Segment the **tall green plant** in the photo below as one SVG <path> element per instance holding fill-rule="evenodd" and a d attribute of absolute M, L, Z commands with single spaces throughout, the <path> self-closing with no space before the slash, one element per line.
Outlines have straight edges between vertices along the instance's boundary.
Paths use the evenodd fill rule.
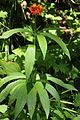
<path fill-rule="evenodd" d="M 33 115 L 35 111 L 36 108 L 37 110 L 37 105 L 38 103 L 39 105 L 39 100 L 37 104 L 37 100 L 38 100 L 37 95 L 38 95 L 42 106 L 45 112 L 46 116 L 47 120 L 48 119 L 50 111 L 50 104 L 49 93 L 59 104 L 60 102 L 60 97 L 58 92 L 55 87 L 52 86 L 49 81 L 51 81 L 70 91 L 71 90 L 76 90 L 73 86 L 69 84 L 65 84 L 63 81 L 49 75 L 43 74 L 47 76 L 45 78 L 40 76 L 42 75 L 37 74 L 36 67 L 35 67 L 37 60 L 36 55 L 37 50 L 41 49 L 40 50 L 42 53 L 43 60 L 45 60 L 46 55 L 47 51 L 47 46 L 48 42 L 46 38 L 47 37 L 50 41 L 54 40 L 62 49 L 63 51 L 68 57 L 70 60 L 70 55 L 65 43 L 56 35 L 45 31 L 42 32 L 38 31 L 33 31 L 31 27 L 28 27 L 24 28 L 18 28 L 14 29 L 4 32 L 0 38 L 1 39 L 5 40 L 5 41 L 14 34 L 17 33 L 19 33 L 23 35 L 24 36 L 30 36 L 30 38 L 34 38 L 32 40 L 28 39 L 26 39 L 32 42 L 28 45 L 27 46 L 24 54 L 25 56 L 24 67 L 25 65 L 25 72 L 24 74 L 22 73 L 17 65 L 13 66 L 14 67 L 10 69 L 14 69 L 13 73 L 12 74 L 9 70 L 10 73 L 7 74 L 10 74 L 0 80 L 0 88 L 6 84 L 7 86 L 1 90 L 0 97 L 0 102 L 2 102 L 10 93 L 9 100 L 9 104 L 11 104 L 15 102 L 16 99 L 15 110 L 15 119 L 16 119 L 25 106 L 27 104 L 31 120 L 33 117 Z M 29 87 L 31 83 L 32 87 L 30 89 Z M 6 68 L 9 66 L 5 66 Z M 2 63 L 1 66 L 3 67 Z M 38 42 L 38 46 L 37 44 Z"/>

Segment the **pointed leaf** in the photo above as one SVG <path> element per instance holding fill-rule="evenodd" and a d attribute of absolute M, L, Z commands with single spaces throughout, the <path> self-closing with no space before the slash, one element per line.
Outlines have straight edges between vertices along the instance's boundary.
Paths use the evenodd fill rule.
<path fill-rule="evenodd" d="M 10 92 L 15 86 L 21 82 L 24 82 L 22 80 L 18 80 L 16 81 L 15 81 L 9 84 L 1 91 L 0 96 L 0 102 L 1 102 L 7 97 Z"/>
<path fill-rule="evenodd" d="M 78 91 L 74 88 L 75 87 L 69 84 L 64 83 L 63 81 L 57 78 L 50 76 L 52 75 L 46 74 L 47 80 L 49 80 L 65 88 L 69 90 L 75 90 Z"/>
<path fill-rule="evenodd" d="M 28 95 L 27 102 L 29 113 L 32 120 L 32 117 L 34 113 L 36 105 L 36 91 L 35 87 L 33 88 L 32 88 Z"/>
<path fill-rule="evenodd" d="M 43 59 L 45 59 L 46 54 L 47 50 L 47 42 L 45 37 L 44 36 L 39 34 L 38 36 L 37 34 L 37 39 L 41 50 L 43 55 Z"/>
<path fill-rule="evenodd" d="M 26 78 L 24 74 L 17 72 L 16 73 L 12 73 L 12 74 L 8 76 L 3 78 L 3 79 L 0 80 L 0 87 L 1 87 L 6 83 L 11 81 L 14 80 L 21 78 Z"/>
<path fill-rule="evenodd" d="M 29 45 L 26 51 L 25 58 L 25 71 L 27 80 L 28 80 L 31 73 L 32 72 L 35 61 L 35 46 L 33 45 Z"/>
<path fill-rule="evenodd" d="M 69 58 L 70 60 L 70 55 L 65 43 L 57 36 L 53 34 L 45 32 L 45 33 L 42 34 L 48 37 L 58 43 L 59 45 L 63 50 L 63 51 Z"/>
<path fill-rule="evenodd" d="M 10 91 L 9 104 L 10 106 L 17 98 L 18 94 L 20 90 L 21 84 L 26 83 L 26 80 L 21 80 L 20 78 L 20 83 L 19 83 Z"/>
<path fill-rule="evenodd" d="M 60 98 L 58 93 L 55 88 L 51 85 L 47 83 L 46 86 L 46 90 L 58 101 L 60 101 Z"/>
<path fill-rule="evenodd" d="M 44 110 L 46 114 L 47 119 L 48 119 L 50 107 L 50 103 L 48 94 L 46 90 L 44 88 L 43 84 L 40 82 L 36 82 L 36 85 L 35 85 L 39 95 L 40 99 L 40 101 Z"/>
<path fill-rule="evenodd" d="M 2 36 L 0 36 L 0 39 L 6 39 L 12 36 L 12 35 L 16 33 L 27 32 L 31 32 L 26 28 L 18 28 L 10 30 L 9 30 L 5 32 L 4 32 Z"/>
<path fill-rule="evenodd" d="M 21 84 L 20 84 L 18 93 L 17 98 L 15 109 L 15 120 L 17 117 L 24 107 L 25 103 L 26 105 L 27 99 L 27 95 L 26 82 Z"/>

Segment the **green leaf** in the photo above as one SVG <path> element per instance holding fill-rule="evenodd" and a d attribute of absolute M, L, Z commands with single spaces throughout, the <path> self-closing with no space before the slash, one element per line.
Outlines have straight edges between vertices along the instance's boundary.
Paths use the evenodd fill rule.
<path fill-rule="evenodd" d="M 73 120 L 80 120 L 80 114 L 79 116 L 74 118 Z"/>
<path fill-rule="evenodd" d="M 15 107 L 15 120 L 17 117 L 24 107 L 25 103 L 26 105 L 27 99 L 27 94 L 26 81 L 24 82 L 26 83 L 21 83 L 19 87 L 17 98 L 16 104 Z"/>
<path fill-rule="evenodd" d="M 48 37 L 58 43 L 61 48 L 63 49 L 63 51 L 69 58 L 70 60 L 70 55 L 65 43 L 57 36 L 53 34 L 45 32 L 46 33 L 42 33 L 43 35 Z"/>
<path fill-rule="evenodd" d="M 25 47 L 21 47 L 13 50 L 12 52 L 20 57 L 23 55 L 24 57 L 25 55 L 26 49 L 26 45 Z"/>
<path fill-rule="evenodd" d="M 5 11 L 3 12 L 1 9 L 0 14 L 0 18 L 6 19 L 4 18 L 6 18 L 8 13 Z"/>
<path fill-rule="evenodd" d="M 45 59 L 47 48 L 47 43 L 46 39 L 43 35 L 39 34 L 38 33 L 37 38 L 38 42 L 43 55 L 43 59 Z"/>
<path fill-rule="evenodd" d="M 60 110 L 54 110 L 54 113 L 58 115 L 60 118 L 64 118 L 64 116 Z"/>
<path fill-rule="evenodd" d="M 55 88 L 51 85 L 47 83 L 45 88 L 46 88 L 47 91 L 58 101 L 60 101 L 60 98 L 58 93 Z"/>
<path fill-rule="evenodd" d="M 80 107 L 80 93 L 76 94 L 78 95 L 75 95 L 74 101 L 74 105 L 77 107 Z"/>
<path fill-rule="evenodd" d="M 51 120 L 58 120 L 57 117 L 51 117 Z"/>
<path fill-rule="evenodd" d="M 80 27 L 76 29 L 75 32 L 80 32 Z"/>
<path fill-rule="evenodd" d="M 1 37 L 0 35 L 0 39 L 6 39 L 10 37 L 14 34 L 17 33 L 30 32 L 27 28 L 18 28 L 10 30 L 9 30 L 3 33 Z"/>
<path fill-rule="evenodd" d="M 11 81 L 14 80 L 21 78 L 26 78 L 24 74 L 17 72 L 16 73 L 12 73 L 12 74 L 8 76 L 3 78 L 3 79 L 0 80 L 0 87 L 1 87 L 6 83 Z"/>
<path fill-rule="evenodd" d="M 35 87 L 36 85 L 36 89 L 39 95 L 40 99 L 40 101 L 44 110 L 46 114 L 47 119 L 48 119 L 50 108 L 50 104 L 49 97 L 47 92 L 44 88 L 43 84 L 40 82 L 36 82 Z"/>
<path fill-rule="evenodd" d="M 10 62 L 0 61 L 0 64 L 5 72 L 7 73 L 5 74 L 12 74 L 14 72 L 20 72 L 21 70 L 19 66 L 16 62 Z"/>
<path fill-rule="evenodd" d="M 9 104 L 10 106 L 17 98 L 18 94 L 20 90 L 21 84 L 25 83 L 27 81 L 25 80 L 21 80 L 20 78 L 20 83 L 19 83 L 10 91 Z"/>
<path fill-rule="evenodd" d="M 33 69 L 33 68 L 35 61 L 35 45 L 29 45 L 26 51 L 25 56 L 25 71 L 27 80 L 28 80 Z"/>
<path fill-rule="evenodd" d="M 4 119 L 0 119 L 3 120 L 10 120 L 7 118 L 2 118 Z"/>
<path fill-rule="evenodd" d="M 35 87 L 33 88 L 32 88 L 28 95 L 27 102 L 29 113 L 32 120 L 32 117 L 34 113 L 36 105 L 36 91 Z"/>
<path fill-rule="evenodd" d="M 46 74 L 47 80 L 49 80 L 63 87 L 64 88 L 68 89 L 69 90 L 73 90 L 78 91 L 74 88 L 75 87 L 69 84 L 64 83 L 63 81 L 57 78 L 50 76 L 52 75 Z"/>
<path fill-rule="evenodd" d="M 46 16 L 45 17 L 50 19 L 54 21 L 55 20 L 60 21 L 58 20 L 62 20 L 63 19 L 59 16 L 56 17 L 50 14 L 46 14 Z"/>
<path fill-rule="evenodd" d="M 0 113 L 5 113 L 7 110 L 7 105 L 0 105 Z"/>
<path fill-rule="evenodd" d="M 16 81 L 15 81 L 9 84 L 1 91 L 0 96 L 0 102 L 1 102 L 7 97 L 10 92 L 15 86 L 21 82 L 23 82 L 23 80 L 18 80 Z"/>

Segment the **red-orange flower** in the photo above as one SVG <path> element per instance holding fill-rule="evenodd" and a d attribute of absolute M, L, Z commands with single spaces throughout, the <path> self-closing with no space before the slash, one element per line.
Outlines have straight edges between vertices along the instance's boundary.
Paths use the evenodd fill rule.
<path fill-rule="evenodd" d="M 29 9 L 32 14 L 35 15 L 40 15 L 40 14 L 42 11 L 42 5 L 38 4 L 37 6 L 35 3 L 31 5 Z"/>

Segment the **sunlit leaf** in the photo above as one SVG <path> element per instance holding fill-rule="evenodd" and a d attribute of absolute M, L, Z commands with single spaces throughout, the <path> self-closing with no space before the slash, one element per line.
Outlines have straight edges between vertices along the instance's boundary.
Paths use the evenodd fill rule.
<path fill-rule="evenodd" d="M 26 49 L 26 45 L 25 47 L 21 47 L 13 50 L 12 52 L 20 57 L 23 55 L 24 57 L 25 55 Z"/>
<path fill-rule="evenodd" d="M 7 74 L 12 74 L 14 72 L 20 72 L 21 70 L 19 66 L 16 62 L 10 62 L 0 61 L 0 64 L 3 69 L 6 73 Z"/>
<path fill-rule="evenodd" d="M 26 51 L 25 56 L 25 71 L 27 80 L 28 80 L 33 69 L 33 68 L 35 61 L 35 46 L 33 45 L 29 45 Z"/>
<path fill-rule="evenodd" d="M 0 105 L 0 113 L 5 113 L 7 110 L 7 105 Z"/>
<path fill-rule="evenodd" d="M 37 38 L 38 42 L 43 55 L 43 59 L 45 59 L 46 54 L 47 50 L 47 43 L 46 39 L 43 35 L 39 34 L 38 33 Z"/>
<path fill-rule="evenodd" d="M 6 18 L 8 13 L 6 11 L 2 11 L 1 9 L 0 14 L 0 18 L 6 19 L 4 18 Z"/>
<path fill-rule="evenodd" d="M 75 32 L 80 32 L 80 27 L 76 29 Z"/>

